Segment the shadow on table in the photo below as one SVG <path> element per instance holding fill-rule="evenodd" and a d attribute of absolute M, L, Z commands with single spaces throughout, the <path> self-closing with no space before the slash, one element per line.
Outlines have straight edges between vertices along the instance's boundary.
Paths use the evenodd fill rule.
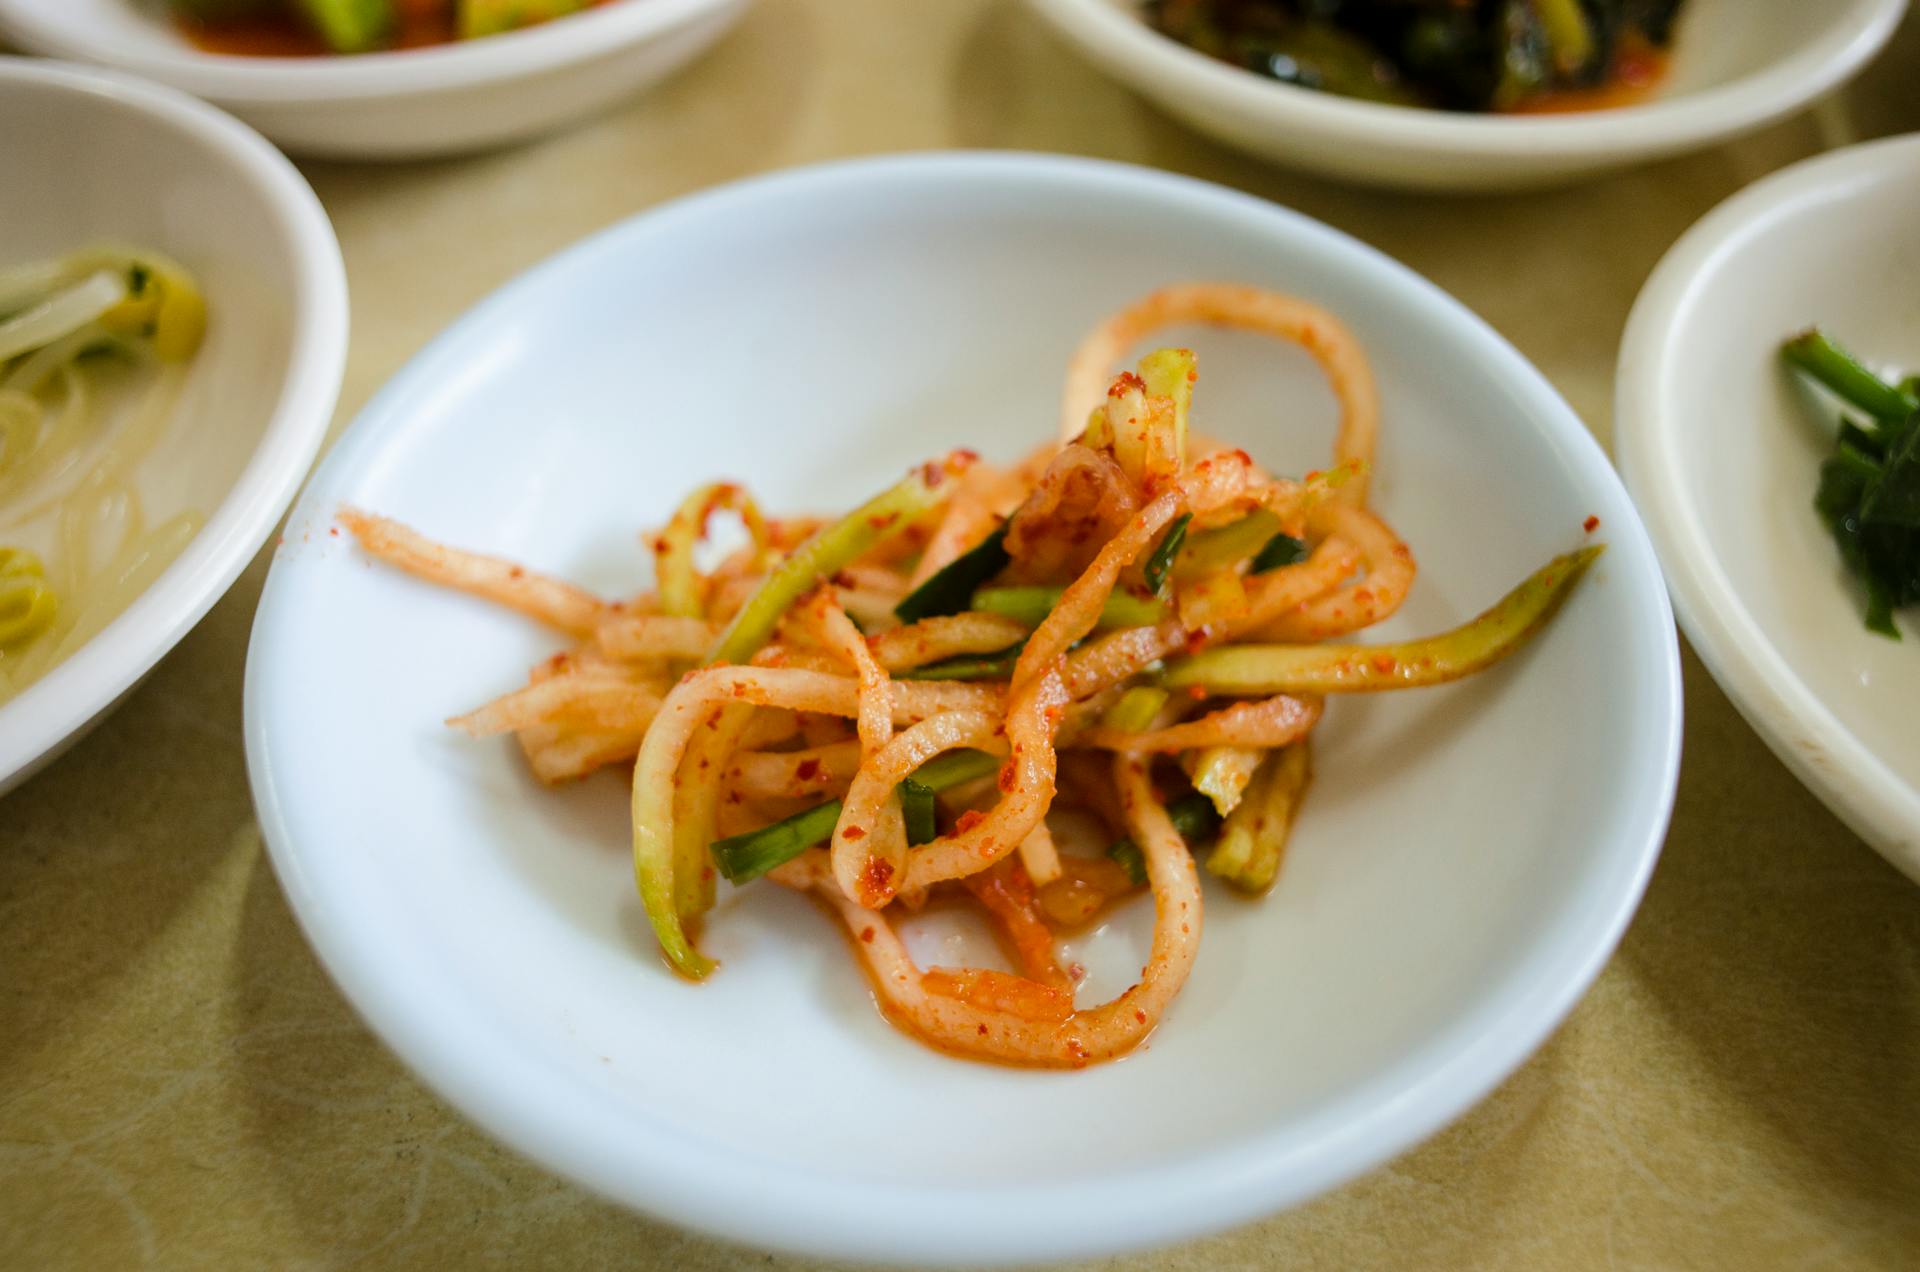
<path fill-rule="evenodd" d="M 1739 1100 L 1778 1135 L 1777 1160 L 1794 1164 L 1803 1189 L 1857 1209 L 1863 1228 L 1876 1223 L 1895 1231 L 1913 1227 L 1912 1204 L 1920 1188 L 1920 890 L 1838 826 L 1727 706 L 1700 663 L 1689 652 L 1685 666 L 1689 716 L 1681 791 L 1665 853 L 1621 956 L 1674 1033 L 1691 1045 L 1722 1084 L 1707 1098 Z"/>

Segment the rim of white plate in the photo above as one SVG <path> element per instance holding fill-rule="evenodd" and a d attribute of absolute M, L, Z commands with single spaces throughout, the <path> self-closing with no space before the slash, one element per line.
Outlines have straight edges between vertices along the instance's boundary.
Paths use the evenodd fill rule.
<path fill-rule="evenodd" d="M 1605 876 L 1525 958 L 1535 971 L 1508 995 L 1490 997 L 1370 1085 L 1289 1126 L 1290 1152 L 1273 1135 L 1253 1137 L 1235 1148 L 1091 1181 L 1066 1181 L 1044 1192 L 943 1188 L 907 1181 L 850 1195 L 831 1184 L 685 1138 L 622 1139 L 605 1123 L 589 1090 L 554 1083 L 552 1071 L 489 1053 L 484 1029 L 425 1024 L 378 950 L 353 940 L 318 871 L 309 868 L 278 792 L 257 666 L 274 644 L 282 596 L 296 572 L 276 567 L 268 579 L 250 648 L 244 720 L 249 770 L 267 844 L 297 917 L 349 1000 L 404 1061 L 457 1107 L 510 1146 L 605 1196 L 678 1225 L 763 1248 L 862 1261 L 999 1264 L 1091 1256 L 1179 1241 L 1264 1216 L 1335 1187 L 1425 1139 L 1481 1099 L 1537 1048 L 1592 983 L 1633 915 L 1664 838 L 1678 775 L 1681 711 L 1678 647 L 1654 552 L 1602 450 L 1543 376 L 1490 327 L 1434 285 L 1371 247 L 1299 213 L 1199 181 L 1108 161 L 972 151 L 846 161 L 759 177 L 674 201 L 606 229 L 528 271 L 464 314 L 381 390 L 323 462 L 295 515 L 325 518 L 357 475 L 393 438 L 393 417 L 416 391 L 456 365 L 461 342 L 555 274 L 726 207 L 751 206 L 834 188 L 857 200 L 883 198 L 892 188 L 1013 182 L 1057 185 L 1085 198 L 1145 198 L 1301 239 L 1404 291 L 1409 301 L 1466 328 L 1565 456 L 1596 486 L 1595 509 L 1613 529 L 1608 561 L 1664 636 L 1666 654 L 1652 670 L 1664 709 L 1638 765 L 1649 793 L 1628 834 L 1608 856 Z M 544 1082 L 537 1108 L 525 1094 Z"/>
<path fill-rule="evenodd" d="M 313 58 L 267 58 L 208 53 L 189 47 L 145 49 L 104 42 L 91 36 L 84 21 L 63 10 L 59 0 L 0 0 L 0 27 L 22 45 L 53 55 L 109 64 L 225 104 L 252 105 L 313 103 L 349 99 L 420 96 L 518 78 L 568 66 L 667 33 L 740 0 L 618 0 L 526 29 L 484 38 L 416 49 Z"/>
<path fill-rule="evenodd" d="M 0 709 L 0 790 L 105 712 L 164 656 L 229 589 L 287 509 L 319 450 L 334 410 L 345 365 L 348 313 L 344 264 L 329 220 L 309 184 L 280 152 L 246 125 L 194 97 L 108 70 L 0 58 L 0 80 L 41 85 L 50 91 L 108 99 L 164 128 L 185 134 L 217 156 L 258 192 L 261 206 L 286 240 L 296 287 L 291 295 L 290 356 L 274 412 L 233 486 L 169 568 L 93 638 Z"/>
<path fill-rule="evenodd" d="M 1676 436 L 1663 409 L 1669 381 L 1685 372 L 1668 358 L 1674 335 L 1690 321 L 1721 263 L 1775 216 L 1805 201 L 1824 198 L 1854 178 L 1884 172 L 1891 162 L 1920 165 L 1920 135 L 1908 135 L 1855 145 L 1794 164 L 1729 197 L 1684 234 L 1660 261 L 1632 308 L 1622 344 L 1617 374 L 1616 448 L 1622 473 L 1661 555 L 1678 620 L 1713 676 L 1776 755 L 1848 825 L 1887 854 L 1904 872 L 1920 881 L 1920 793 L 1896 774 L 1843 723 L 1798 676 L 1748 609 L 1716 554 L 1673 452 Z"/>

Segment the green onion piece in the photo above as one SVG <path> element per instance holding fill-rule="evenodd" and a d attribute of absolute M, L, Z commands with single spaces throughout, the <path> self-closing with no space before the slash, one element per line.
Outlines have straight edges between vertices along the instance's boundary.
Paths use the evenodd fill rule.
<path fill-rule="evenodd" d="M 1272 539 L 1283 528 L 1280 518 L 1268 509 L 1260 508 L 1227 525 L 1189 535 L 1173 571 L 1176 580 L 1200 576 L 1250 558 Z"/>
<path fill-rule="evenodd" d="M 1787 364 L 1806 373 L 1847 403 L 1881 420 L 1899 422 L 1920 409 L 1920 398 L 1908 389 L 1887 384 L 1817 328 L 1813 328 L 1785 342 L 1780 353 Z"/>
<path fill-rule="evenodd" d="M 1160 594 L 1169 571 L 1186 538 L 1188 527 L 1192 520 L 1192 514 L 1186 513 L 1179 516 L 1166 531 L 1147 559 L 1143 567 L 1143 577 L 1146 584 L 1156 595 Z"/>
<path fill-rule="evenodd" d="M 829 839 L 842 811 L 842 800 L 826 802 L 754 831 L 714 842 L 710 850 L 721 873 L 732 883 L 743 884 L 796 857 L 808 847 Z M 980 751 L 964 750 L 949 752 L 927 762 L 902 784 L 903 809 L 910 798 L 904 788 L 911 783 L 933 794 L 994 773 L 1003 762 L 997 757 Z M 909 821 L 909 837 L 911 842 L 913 824 Z"/>
<path fill-rule="evenodd" d="M 1261 573 L 1297 563 L 1305 559 L 1308 554 L 1307 545 L 1301 540 L 1281 532 L 1273 536 L 1253 558 L 1250 567 L 1252 573 Z"/>
<path fill-rule="evenodd" d="M 1328 645 L 1242 645 L 1209 650 L 1169 663 L 1161 681 L 1171 687 L 1201 686 L 1216 694 L 1247 695 L 1367 692 L 1444 683 L 1477 672 L 1513 652 L 1547 622 L 1605 545 L 1592 545 L 1550 561 L 1482 615 L 1455 630 L 1430 638 L 1380 646 Z"/>
<path fill-rule="evenodd" d="M 897 788 L 901 801 L 908 844 L 914 846 L 927 843 L 938 837 L 935 814 L 935 790 L 911 778 L 901 780 Z"/>
<path fill-rule="evenodd" d="M 1166 810 L 1175 829 L 1188 843 L 1190 849 L 1216 832 L 1222 820 L 1205 794 L 1192 793 L 1168 803 Z M 1106 855 L 1124 868 L 1134 883 L 1144 886 L 1148 878 L 1142 850 L 1129 838 L 1122 838 L 1108 848 Z"/>
<path fill-rule="evenodd" d="M 1149 881 L 1144 856 L 1140 848 L 1131 839 L 1122 839 L 1111 845 L 1107 851 L 1108 857 L 1121 867 L 1135 886 L 1145 886 Z"/>
<path fill-rule="evenodd" d="M 1175 453 L 1184 465 L 1190 408 L 1196 372 L 1196 357 L 1191 351 L 1179 348 L 1161 348 L 1150 353 L 1138 363 L 1139 371 L 1150 395 L 1171 399 L 1174 409 Z"/>
<path fill-rule="evenodd" d="M 902 623 L 914 623 L 926 618 L 960 613 L 966 609 L 973 593 L 1007 566 L 1011 558 L 1004 546 L 1008 528 L 1004 523 L 980 543 L 938 571 L 895 606 L 894 613 Z"/>
<path fill-rule="evenodd" d="M 768 642 L 782 617 L 806 592 L 853 561 L 906 529 L 916 519 L 945 500 L 952 489 L 949 483 L 930 484 L 926 474 L 936 466 L 922 466 L 833 525 L 824 528 L 782 561 L 741 609 L 710 655 L 711 663 L 743 663 Z"/>
<path fill-rule="evenodd" d="M 1024 586 L 981 589 L 973 594 L 971 607 L 976 610 L 1000 614 L 1036 628 L 1059 603 L 1065 589 L 1060 587 Z M 1117 589 L 1108 596 L 1098 625 L 1102 627 L 1124 627 L 1148 625 L 1161 621 L 1166 615 L 1166 607 L 1158 599 L 1137 597 Z"/>
<path fill-rule="evenodd" d="M 1141 732 L 1149 727 L 1170 696 L 1168 690 L 1150 685 L 1130 687 L 1103 715 L 1101 721 L 1102 727 L 1131 732 Z"/>
<path fill-rule="evenodd" d="M 395 29 L 396 17 L 390 0 L 299 0 L 299 6 L 310 24 L 335 53 L 363 52 L 385 42 Z"/>
<path fill-rule="evenodd" d="M 960 655 L 895 673 L 893 678 L 908 680 L 990 680 L 1010 678 L 1025 641 L 997 653 L 984 655 Z"/>

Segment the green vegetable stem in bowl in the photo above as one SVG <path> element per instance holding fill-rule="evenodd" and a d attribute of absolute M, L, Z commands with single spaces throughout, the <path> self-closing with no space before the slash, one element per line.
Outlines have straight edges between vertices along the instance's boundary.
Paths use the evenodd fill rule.
<path fill-rule="evenodd" d="M 1792 338 L 1782 346 L 1783 361 L 1833 393 L 1852 413 L 1842 414 L 1833 453 L 1822 465 L 1814 506 L 1833 535 L 1847 568 L 1863 583 L 1866 593 L 1866 627 L 1898 640 L 1893 610 L 1920 601 L 1920 393 L 1913 377 L 1898 385 L 1887 383 L 1815 327 Z"/>
<path fill-rule="evenodd" d="M 604 0 L 169 0 L 173 10 L 196 41 L 218 52 L 355 53 L 412 47 L 505 33 L 577 12 Z"/>

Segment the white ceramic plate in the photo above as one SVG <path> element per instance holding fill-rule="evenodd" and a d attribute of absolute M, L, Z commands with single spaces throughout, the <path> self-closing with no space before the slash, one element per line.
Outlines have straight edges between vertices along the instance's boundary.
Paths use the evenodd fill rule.
<path fill-rule="evenodd" d="M 1657 99 L 1644 105 L 1580 114 L 1526 117 L 1477 116 L 1368 103 L 1273 81 L 1198 53 L 1153 31 L 1138 18 L 1140 0 L 1030 0 L 1031 5 L 1088 58 L 1180 119 L 1234 146 L 1286 164 L 1366 183 L 1432 189 L 1511 189 L 1545 185 L 1707 146 L 1760 127 L 1802 108 L 1850 77 L 1884 45 L 1907 6 L 1904 0 L 1686 0 L 1667 81 Z"/>
<path fill-rule="evenodd" d="M 1662 555 L 1681 624 L 1715 677 L 1775 753 L 1845 821 L 1910 876 L 1920 881 L 1920 737 L 1911 723 L 1920 688 L 1920 613 L 1910 608 L 1896 615 L 1907 636 L 1897 644 L 1862 628 L 1862 597 L 1811 505 L 1836 415 L 1778 367 L 1780 341 L 1816 322 L 1881 369 L 1920 367 L 1920 136 L 1861 145 L 1795 165 L 1737 194 L 1691 229 L 1660 263 L 1635 305 L 1619 361 L 1616 439 L 1621 466 Z"/>
<path fill-rule="evenodd" d="M 191 508 L 206 517 L 203 527 L 168 569 L 114 621 L 0 710 L 0 794 L 49 760 L 117 702 L 217 601 L 264 542 L 305 476 L 332 414 L 344 363 L 347 327 L 344 271 L 331 227 L 308 185 L 280 154 L 244 126 L 198 101 L 115 74 L 0 57 L 0 172 L 7 173 L 0 266 L 56 255 L 108 238 L 151 246 L 182 261 L 201 280 L 210 306 L 208 336 L 192 366 L 170 430 L 138 470 L 140 495 L 153 524 Z"/>
<path fill-rule="evenodd" d="M 1062 1258 L 1174 1240 L 1292 1205 L 1408 1147 L 1480 1098 L 1540 1042 L 1598 971 L 1633 909 L 1666 827 L 1678 756 L 1677 644 L 1651 550 L 1603 454 L 1549 385 L 1483 323 L 1404 268 L 1325 227 L 1251 198 L 1163 175 L 1079 160 L 971 155 L 890 159 L 759 179 L 629 221 L 557 258 L 478 307 L 399 375 L 342 440 L 306 494 L 271 574 L 250 649 L 245 713 L 250 769 L 272 856 L 305 929 L 351 999 L 403 1058 L 473 1118 L 540 1161 L 634 1207 L 737 1240 L 831 1257 L 976 1263 Z M 1491 676 L 1423 695 L 1338 702 L 1318 753 L 1320 774 L 1278 890 L 1258 906 L 1214 893 L 1197 971 L 1155 1038 L 1127 1060 L 1078 1073 L 1030 1072 L 952 1060 L 884 1025 L 835 928 L 803 898 L 758 885 L 724 899 L 704 939 L 725 966 L 698 988 L 663 969 L 632 891 L 624 783 L 613 775 L 555 794 L 536 788 L 511 744 L 462 742 L 438 722 L 514 684 L 557 642 L 509 616 L 373 566 L 328 528 L 344 501 L 619 592 L 645 582 L 636 534 L 717 473 L 745 479 L 772 509 L 844 509 L 918 460 L 958 443 L 1011 459 L 1050 434 L 1066 354 L 1093 321 L 1150 286 L 1190 277 L 1243 279 L 1315 296 L 1350 319 L 1376 356 L 1387 407 L 1378 499 L 1426 567 L 1392 634 L 1440 630 L 1475 613 L 1599 519 L 1611 549 L 1542 641 Z M 1305 355 L 1258 339 L 1199 331 L 1201 423 L 1293 472 L 1326 462 L 1335 408 Z M 1141 961 L 1148 917 L 1141 906 L 1081 947 L 1102 995 Z M 919 950 L 954 962 L 953 934 L 919 930 Z"/>
<path fill-rule="evenodd" d="M 118 67 L 205 98 L 233 112 L 293 153 L 350 158 L 407 158 L 469 150 L 529 138 L 600 110 L 655 83 L 703 52 L 745 12 L 747 0 L 622 0 L 528 30 L 430 48 L 344 57 L 266 58 L 213 54 L 196 49 L 169 24 L 161 0 L 0 0 L 0 34 L 31 52 Z"/>

